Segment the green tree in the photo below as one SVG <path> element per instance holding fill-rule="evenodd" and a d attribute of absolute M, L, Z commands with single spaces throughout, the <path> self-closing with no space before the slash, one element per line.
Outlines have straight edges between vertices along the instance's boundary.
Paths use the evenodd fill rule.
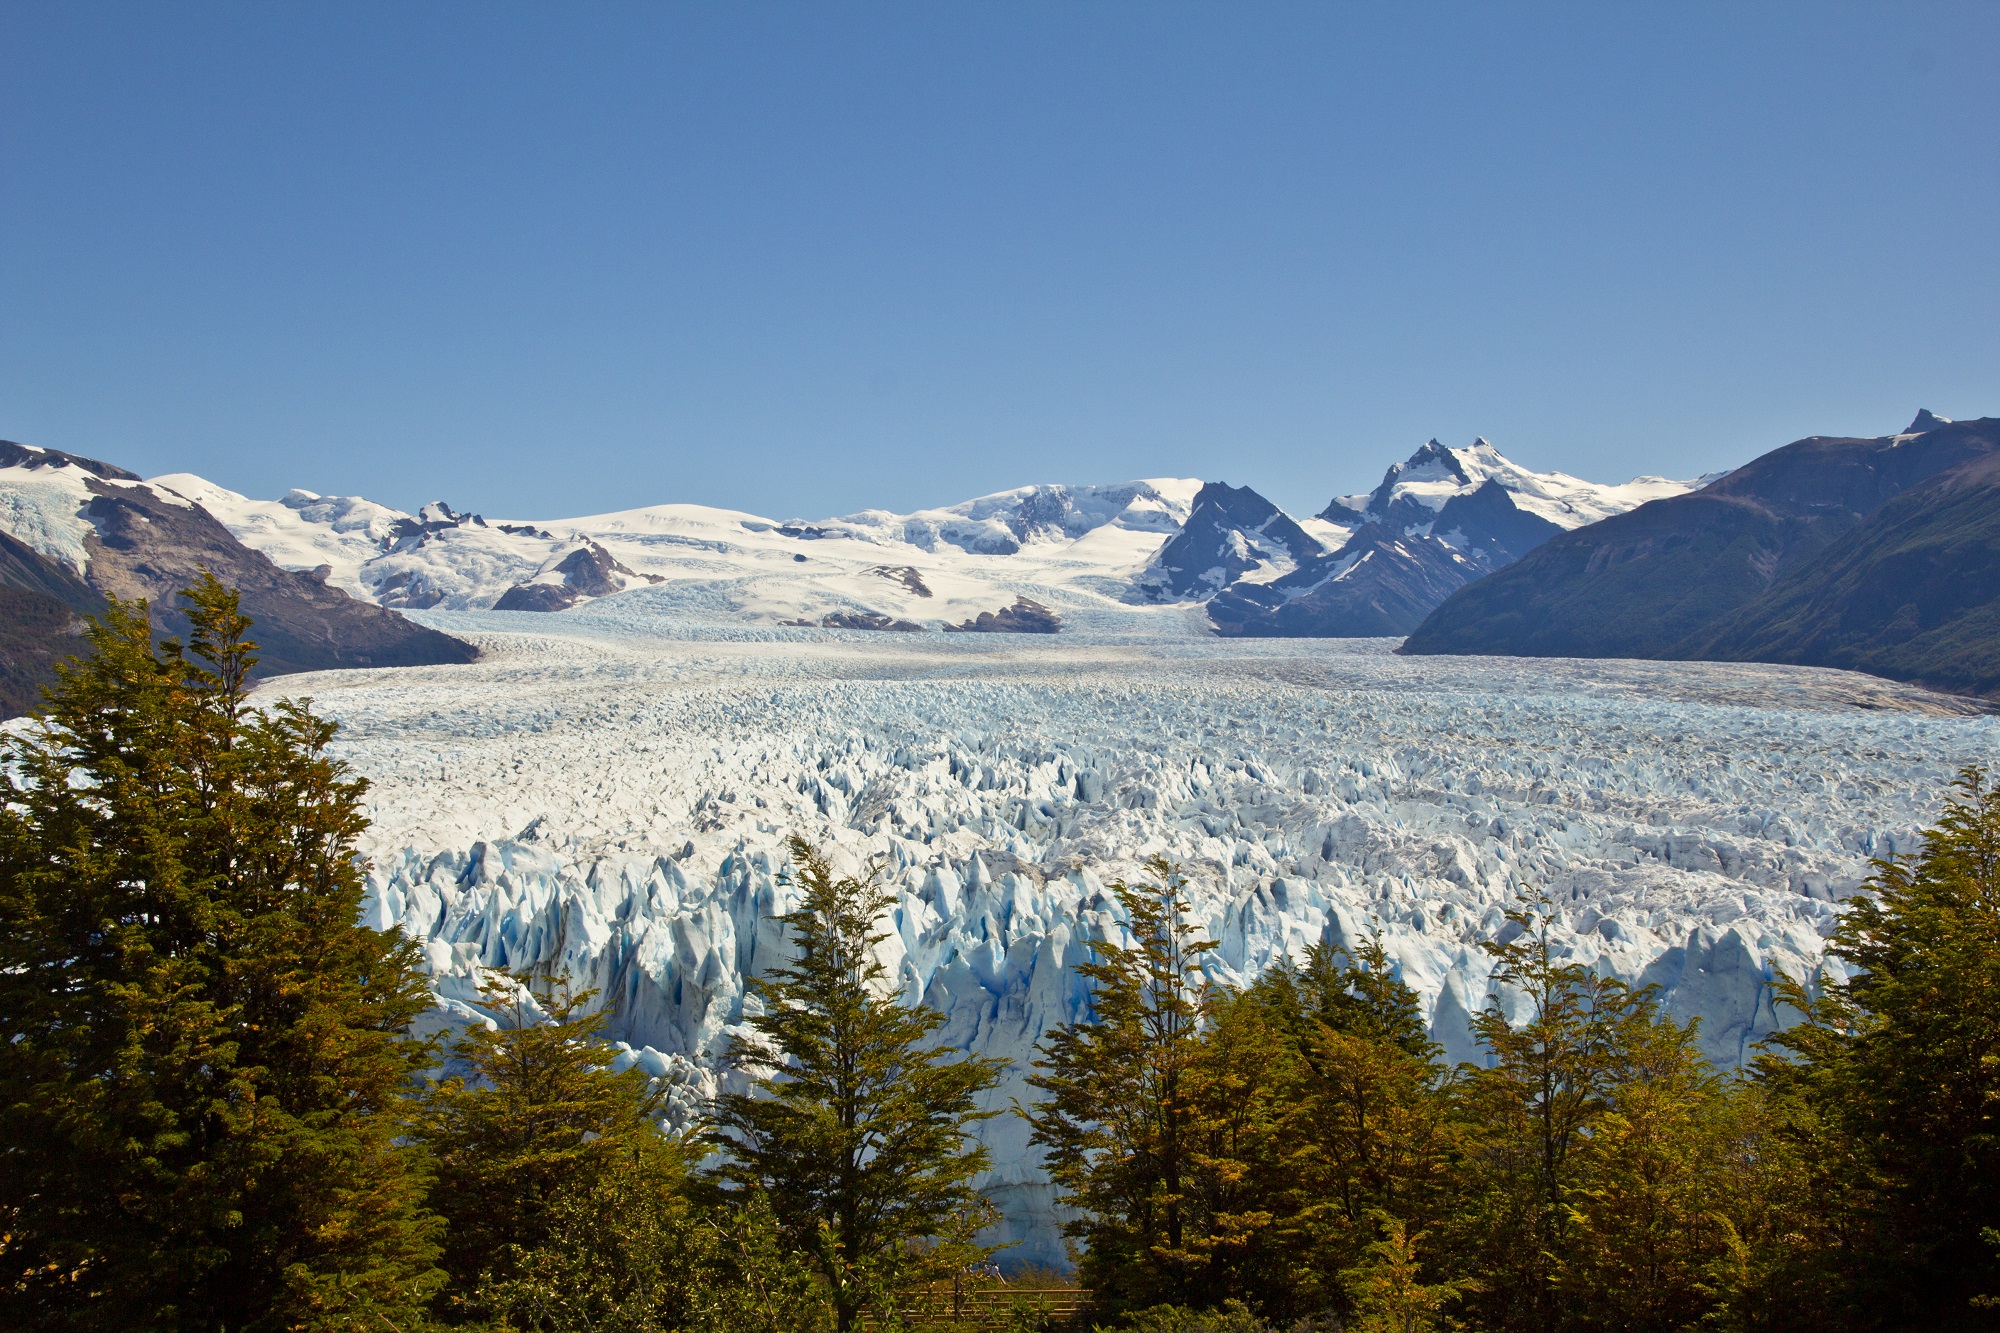
<path fill-rule="evenodd" d="M 1695 1327 L 1722 1318 L 1749 1275 L 1746 1235 L 1755 1235 L 1769 1211 L 1788 1202 L 1773 1168 L 1756 1090 L 1720 1075 L 1694 1045 L 1695 1025 L 1662 1020 L 1643 999 L 1620 1029 L 1616 1077 L 1605 1113 L 1593 1124 L 1589 1174 L 1569 1196 L 1575 1222 L 1572 1250 L 1563 1255 L 1562 1296 L 1569 1325 L 1659 1333 Z"/>
<path fill-rule="evenodd" d="M 1449 1326 L 1444 1310 L 1480 1287 L 1475 1279 L 1463 1279 L 1431 1284 L 1424 1283 L 1417 1248 L 1425 1234 L 1409 1235 L 1404 1222 L 1379 1209 L 1370 1209 L 1368 1219 L 1381 1234 L 1365 1246 L 1358 1264 L 1341 1274 L 1352 1299 L 1353 1320 L 1346 1326 L 1355 1333 L 1431 1333 Z"/>
<path fill-rule="evenodd" d="M 716 1108 L 715 1146 L 727 1157 L 716 1178 L 732 1192 L 761 1191 L 787 1241 L 810 1256 L 826 1285 L 840 1332 L 847 1333 L 870 1307 L 886 1313 L 893 1293 L 987 1254 L 972 1239 L 993 1212 L 970 1182 L 989 1165 L 986 1151 L 969 1138 L 972 1125 L 991 1116 L 977 1101 L 999 1081 L 998 1062 L 956 1054 L 934 1043 L 943 1015 L 885 994 L 886 975 L 875 948 L 886 936 L 876 924 L 891 899 L 874 879 L 837 876 L 816 849 L 796 836 L 790 844 L 801 905 L 780 919 L 788 929 L 796 959 L 752 983 L 764 1011 L 749 1020 L 760 1039 L 737 1052 L 738 1067 L 751 1075 L 753 1092 L 725 1095 Z"/>
<path fill-rule="evenodd" d="M 1843 915 L 1827 952 L 1850 969 L 1849 981 L 1828 975 L 1816 996 L 1795 980 L 1780 984 L 1781 995 L 1804 1019 L 1774 1037 L 1757 1071 L 1787 1116 L 1787 1131 L 1811 1151 L 1812 1187 L 1826 1218 L 1775 1276 L 1791 1307 L 1817 1308 L 1826 1327 L 1980 1329 L 2000 1327 L 2000 1315 L 1986 1299 L 2000 1292 L 2000 1262 L 1984 1233 L 2000 1215 L 2000 792 L 1981 769 L 1962 771 L 1942 815 L 1911 862 L 1876 861 L 1871 897 L 1859 898 Z M 1773 1301 L 1773 1323 L 1784 1323 L 1784 1305 Z"/>
<path fill-rule="evenodd" d="M 755 1193 L 729 1207 L 708 1199 L 687 1174 L 678 1142 L 657 1135 L 652 1143 L 634 1141 L 613 1158 L 589 1188 L 560 1193 L 546 1208 L 547 1233 L 538 1248 L 520 1253 L 504 1274 L 483 1278 L 474 1304 L 531 1333 L 815 1333 L 829 1322 L 821 1284 L 801 1257 L 781 1244 L 764 1197 Z"/>
<path fill-rule="evenodd" d="M 1158 1306 L 1207 1308 L 1234 1294 L 1265 1257 L 1261 1233 L 1268 1229 L 1274 1087 L 1282 1082 L 1273 1066 L 1285 1057 L 1278 1031 L 1257 999 L 1212 994 L 1199 967 L 1202 956 L 1214 948 L 1188 919 L 1184 880 L 1163 859 L 1150 863 L 1154 884 L 1110 886 L 1125 910 L 1132 944 L 1092 941 L 1093 960 L 1078 969 L 1092 984 L 1090 1017 L 1050 1033 L 1030 1084 L 1044 1095 L 1027 1113 L 1051 1177 L 1077 1216 L 1064 1230 L 1083 1247 L 1079 1271 L 1099 1310 L 1112 1314 Z"/>
<path fill-rule="evenodd" d="M 1416 994 L 1397 976 L 1378 935 L 1351 952 L 1316 945 L 1302 969 L 1276 968 L 1252 988 L 1284 1015 L 1296 1056 L 1286 1065 L 1291 1080 L 1277 1098 L 1286 1109 L 1279 1128 L 1285 1200 L 1279 1229 L 1293 1261 L 1287 1284 L 1297 1292 L 1296 1311 L 1335 1309 L 1351 1298 L 1342 1272 L 1359 1263 L 1377 1228 L 1376 1213 L 1407 1221 L 1431 1217 L 1449 1191 L 1456 1138 L 1451 1120 L 1450 1080 L 1427 1033 Z"/>
<path fill-rule="evenodd" d="M 435 1287 L 436 1221 L 425 1212 L 422 1157 L 397 1143 L 405 1090 L 432 1055 L 406 1033 L 430 1000 L 408 941 L 357 925 L 364 884 L 355 851 L 364 785 L 327 753 L 336 727 L 293 700 L 253 709 L 247 699 L 255 649 L 234 594 L 208 578 L 187 593 L 190 641 L 153 644 L 146 604 L 114 602 L 89 634 L 94 655 L 64 670 L 39 727 L 9 737 L 0 789 L 0 1072 L 0 1325 L 38 1329 L 323 1329 L 412 1315 Z"/>
<path fill-rule="evenodd" d="M 1479 1315 L 1496 1329 L 1549 1333 L 1565 1323 L 1562 1278 L 1577 1241 L 1579 1196 L 1591 1181 L 1599 1126 L 1615 1107 L 1614 1092 L 1625 1076 L 1626 1045 L 1632 1026 L 1653 1021 L 1650 997 L 1563 959 L 1553 928 L 1554 906 L 1545 896 L 1529 910 L 1508 913 L 1520 930 L 1511 941 L 1484 945 L 1495 958 L 1494 981 L 1513 988 L 1527 1001 L 1528 1021 L 1515 1028 L 1496 1000 L 1474 1018 L 1475 1034 L 1493 1055 L 1491 1068 L 1468 1070 L 1460 1085 L 1460 1117 L 1470 1130 L 1467 1165 L 1472 1191 L 1449 1221 L 1459 1247 L 1477 1267 L 1483 1286 Z"/>
<path fill-rule="evenodd" d="M 605 1014 L 588 1010 L 592 992 L 574 993 L 545 979 L 501 974 L 481 983 L 483 1006 L 495 1016 L 495 1026 L 472 1025 L 450 1048 L 463 1072 L 442 1080 L 426 1097 L 414 1130 L 435 1159 L 433 1206 L 448 1222 L 442 1265 L 454 1283 L 448 1304 L 459 1315 L 479 1307 L 470 1297 L 485 1280 L 509 1274 L 530 1254 L 550 1242 L 565 1203 L 592 1196 L 608 1171 L 652 1163 L 668 1175 L 676 1161 L 654 1119 L 661 1098 L 638 1068 L 612 1073 L 613 1050 L 600 1036 Z"/>
<path fill-rule="evenodd" d="M 1264 1315 L 1287 1316 L 1299 1312 L 1302 1295 L 1288 1248 L 1287 1211 L 1293 1202 L 1291 1163 L 1285 1159 L 1283 1127 L 1292 1110 L 1286 1095 L 1296 1084 L 1296 1057 L 1281 1017 L 1256 993 L 1211 988 L 1204 997 L 1201 1029 L 1184 1087 L 1191 1112 L 1184 1127 L 1191 1147 L 1183 1213 L 1186 1220 L 1179 1249 L 1157 1246 L 1150 1255 L 1155 1264 L 1185 1275 L 1182 1296 L 1209 1308 L 1230 1300 L 1244 1301 Z"/>

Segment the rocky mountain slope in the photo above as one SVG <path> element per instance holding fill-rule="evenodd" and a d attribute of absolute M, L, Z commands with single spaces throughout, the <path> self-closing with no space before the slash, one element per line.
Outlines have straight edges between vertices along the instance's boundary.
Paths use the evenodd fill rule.
<path fill-rule="evenodd" d="M 1241 581 L 1260 581 L 1283 575 L 1326 554 L 1324 546 L 1291 517 L 1250 488 L 1212 482 L 1202 486 L 1183 525 L 1135 581 L 1135 592 L 1147 600 L 1167 602 L 1207 600 Z"/>
<path fill-rule="evenodd" d="M 1209 619 L 1225 635 L 1297 637 L 1405 635 L 1453 592 L 1488 573 L 1512 563 L 1550 538 L 1659 497 L 1683 493 L 1695 484 L 1645 476 L 1619 486 L 1598 485 L 1559 473 L 1535 473 L 1518 466 L 1482 438 L 1466 449 L 1450 449 L 1433 440 L 1390 470 L 1372 493 L 1334 499 L 1318 517 L 1320 524 L 1343 539 L 1267 579 L 1243 578 L 1227 584 L 1208 604 Z"/>
<path fill-rule="evenodd" d="M 79 645 L 80 616 L 101 608 L 103 595 L 149 599 L 157 632 L 178 635 L 187 630 L 173 595 L 208 570 L 241 593 L 243 609 L 255 619 L 262 675 L 350 666 L 387 666 L 468 662 L 477 655 L 470 645 L 326 585 L 322 576 L 282 569 L 261 553 L 246 546 L 197 503 L 109 464 L 0 441 L 0 583 L 13 614 L 0 638 L 0 695 L 11 714 L 34 704 L 39 686 L 53 678 L 53 662 Z"/>
<path fill-rule="evenodd" d="M 1873 439 L 1812 437 L 1774 450 L 1693 494 L 1666 498 L 1547 542 L 1531 555 L 1450 597 L 1407 641 L 1404 652 L 1772 661 L 1849 667 L 1978 694 L 2000 691 L 2000 600 L 1993 575 L 2000 566 L 2000 492 L 1992 459 L 2000 447 L 2000 418 L 1952 423 L 1924 412 L 1902 433 Z"/>
<path fill-rule="evenodd" d="M 1855 534 L 1775 583 L 1766 596 L 1715 626 L 1692 655 L 1718 660 L 1793 662 L 1841 667 L 1954 692 L 2000 699 L 2000 452 L 1953 466 L 1883 505 Z"/>
<path fill-rule="evenodd" d="M 0 719 L 24 713 L 39 703 L 41 686 L 54 682 L 56 663 L 83 648 L 84 617 L 103 609 L 103 600 L 85 581 L 0 529 Z"/>

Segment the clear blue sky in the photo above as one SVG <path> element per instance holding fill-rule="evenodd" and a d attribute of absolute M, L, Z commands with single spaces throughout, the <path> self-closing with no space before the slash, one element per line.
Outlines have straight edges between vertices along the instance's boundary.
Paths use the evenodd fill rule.
<path fill-rule="evenodd" d="M 1460 444 L 1481 433 L 1525 463 L 1605 479 L 1717 469 L 1806 433 L 1886 433 L 1924 405 L 1953 417 L 2000 411 L 2000 4 L 1104 4 L 101 4 L 0 1 L 0 436 L 109 458 L 148 474 L 185 469 L 266 497 L 296 485 L 412 506 L 438 496 L 492 515 L 561 516 L 677 499 L 800 516 L 945 503 L 1020 483 L 1188 474 L 1251 485 L 1298 512 L 1367 485 L 1429 435 Z"/>

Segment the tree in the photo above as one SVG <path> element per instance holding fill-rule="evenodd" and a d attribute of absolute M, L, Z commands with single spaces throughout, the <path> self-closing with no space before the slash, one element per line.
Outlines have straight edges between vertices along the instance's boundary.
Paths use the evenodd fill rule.
<path fill-rule="evenodd" d="M 1156 883 L 1134 887 L 1121 882 L 1110 886 L 1126 912 L 1133 944 L 1092 941 L 1093 960 L 1077 968 L 1093 985 L 1090 1018 L 1058 1028 L 1045 1041 L 1030 1084 L 1045 1095 L 1029 1112 L 1032 1142 L 1045 1148 L 1048 1173 L 1078 1217 L 1065 1225 L 1065 1233 L 1083 1245 L 1080 1274 L 1100 1307 L 1111 1312 L 1162 1305 L 1210 1305 L 1207 1276 L 1214 1218 L 1204 1206 L 1202 1177 L 1217 1174 L 1215 1101 L 1199 1070 L 1204 1058 L 1203 1023 L 1211 999 L 1198 962 L 1215 944 L 1200 939 L 1186 915 L 1185 882 L 1162 858 L 1149 864 Z M 1249 1105 L 1240 1085 L 1233 1100 L 1240 1111 Z"/>
<path fill-rule="evenodd" d="M 364 883 L 355 850 L 365 786 L 328 753 L 336 727 L 293 700 L 253 709 L 247 698 L 255 650 L 233 593 L 208 578 L 187 592 L 190 641 L 153 644 L 146 604 L 114 602 L 88 635 L 95 655 L 63 671 L 39 726 L 8 738 L 0 792 L 0 1080 L 0 1324 L 33 1329 L 327 1329 L 419 1311 L 436 1283 L 437 1221 L 425 1212 L 423 1159 L 397 1141 L 405 1092 L 431 1052 L 407 1033 L 430 999 L 408 941 L 357 925 Z"/>
<path fill-rule="evenodd" d="M 1857 1327 L 1995 1328 L 2000 1320 L 1989 1299 L 2000 1292 L 2000 1265 L 1985 1232 L 2000 1215 L 2000 791 L 1978 767 L 1960 773 L 1939 821 L 1910 862 L 1876 861 L 1872 897 L 1859 899 L 1843 914 L 1827 952 L 1851 969 L 1850 981 L 1827 976 L 1817 996 L 1794 979 L 1780 984 L 1781 996 L 1804 1020 L 1774 1037 L 1757 1073 L 1787 1114 L 1789 1133 L 1813 1148 L 1812 1186 L 1828 1216 L 1808 1254 L 1793 1255 L 1788 1290 L 1823 1303 L 1829 1317 Z"/>
<path fill-rule="evenodd" d="M 841 1333 L 847 1333 L 870 1306 L 881 1308 L 894 1291 L 990 1253 L 972 1241 L 992 1211 L 970 1182 L 989 1165 L 986 1151 L 970 1140 L 970 1127 L 994 1113 L 979 1109 L 978 1098 L 999 1082 L 999 1062 L 954 1053 L 933 1043 L 944 1016 L 929 1008 L 905 1006 L 884 992 L 885 971 L 875 948 L 886 937 L 876 924 L 891 900 L 873 877 L 837 876 L 817 850 L 796 836 L 790 841 L 795 882 L 803 891 L 798 909 L 781 917 L 797 954 L 794 961 L 751 983 L 764 1008 L 749 1021 L 760 1039 L 737 1053 L 738 1067 L 751 1075 L 753 1091 L 726 1095 L 717 1104 L 715 1145 L 727 1157 L 716 1177 L 728 1190 L 762 1192 L 786 1241 L 810 1255 L 826 1285 Z"/>
<path fill-rule="evenodd" d="M 1563 1257 L 1562 1294 L 1568 1322 L 1583 1327 L 1666 1333 L 1716 1321 L 1742 1289 L 1748 1275 L 1746 1234 L 1754 1237 L 1765 1213 L 1788 1202 L 1769 1158 L 1760 1102 L 1755 1091 L 1719 1074 L 1694 1045 L 1695 1025 L 1662 1020 L 1643 998 L 1619 1030 L 1617 1069 L 1606 1112 L 1593 1125 L 1590 1170 L 1570 1196 L 1575 1222 L 1572 1247 Z"/>
<path fill-rule="evenodd" d="M 1427 1033 L 1417 996 L 1396 974 L 1378 935 L 1350 952 L 1324 944 L 1312 948 L 1302 969 L 1275 968 L 1252 989 L 1285 1017 L 1296 1056 L 1286 1065 L 1291 1080 L 1278 1096 L 1286 1111 L 1280 1125 L 1284 1199 L 1279 1229 L 1293 1260 L 1288 1284 L 1299 1292 L 1298 1310 L 1336 1308 L 1352 1300 L 1344 1271 L 1358 1264 L 1379 1225 L 1375 1214 L 1396 1218 L 1398 1226 L 1432 1216 L 1449 1190 L 1456 1137 L 1450 1118 L 1449 1078 Z"/>
<path fill-rule="evenodd" d="M 1403 1221 L 1379 1209 L 1370 1209 L 1368 1218 L 1380 1231 L 1379 1237 L 1366 1245 L 1359 1263 L 1341 1274 L 1351 1295 L 1354 1317 L 1349 1327 L 1356 1333 L 1430 1333 L 1446 1326 L 1444 1310 L 1480 1285 L 1475 1279 L 1462 1279 L 1436 1284 L 1424 1284 L 1417 1249 L 1425 1234 L 1409 1235 Z"/>
<path fill-rule="evenodd" d="M 1516 988 L 1528 1002 L 1528 1020 L 1517 1029 L 1495 1001 L 1474 1018 L 1475 1034 L 1494 1056 L 1492 1068 L 1469 1069 L 1461 1085 L 1459 1116 L 1476 1133 L 1469 1146 L 1476 1193 L 1450 1221 L 1462 1247 L 1475 1255 L 1482 1279 L 1481 1314 L 1495 1327 L 1548 1333 L 1563 1323 L 1562 1279 L 1576 1242 L 1578 1196 L 1590 1180 L 1599 1124 L 1614 1108 L 1613 1092 L 1624 1077 L 1625 1043 L 1632 1027 L 1653 1019 L 1650 997 L 1577 964 L 1563 961 L 1552 929 L 1553 905 L 1545 896 L 1528 909 L 1507 914 L 1519 929 L 1512 940 L 1483 945 L 1495 958 L 1494 981 Z"/>
<path fill-rule="evenodd" d="M 434 1207 L 448 1222 L 442 1265 L 453 1281 L 452 1308 L 463 1312 L 483 1277 L 508 1274 L 530 1253 L 549 1243 L 563 1202 L 591 1195 L 606 1172 L 631 1161 L 678 1162 L 658 1156 L 666 1140 L 654 1120 L 661 1097 L 638 1068 L 612 1073 L 613 1050 L 599 1038 L 605 1014 L 587 1010 L 592 992 L 574 993 L 545 979 L 538 988 L 532 975 L 500 975 L 481 983 L 484 1006 L 498 1017 L 495 1026 L 472 1025 L 450 1048 L 465 1073 L 446 1078 L 427 1095 L 415 1131 L 435 1159 Z"/>
<path fill-rule="evenodd" d="M 680 1142 L 655 1135 L 653 1141 L 636 1140 L 611 1159 L 588 1188 L 564 1191 L 547 1206 L 547 1234 L 535 1249 L 519 1252 L 504 1274 L 489 1273 L 481 1282 L 474 1305 L 532 1333 L 812 1333 L 825 1327 L 827 1313 L 821 1287 L 801 1257 L 783 1247 L 762 1196 L 753 1194 L 738 1207 L 722 1207 L 704 1198 L 686 1172 Z"/>

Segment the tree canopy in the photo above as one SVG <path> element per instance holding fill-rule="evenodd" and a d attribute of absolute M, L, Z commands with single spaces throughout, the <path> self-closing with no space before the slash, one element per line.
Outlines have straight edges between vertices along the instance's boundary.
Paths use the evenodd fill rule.
<path fill-rule="evenodd" d="M 365 785 L 327 752 L 335 727 L 291 699 L 256 710 L 245 699 L 255 648 L 233 594 L 208 578 L 186 594 L 190 638 L 154 645 L 145 604 L 114 602 L 90 632 L 91 656 L 63 670 L 40 724 L 5 741 L 10 771 L 0 778 L 0 1049 L 0 1121 L 9 1150 L 0 1154 L 0 1324 L 32 1328 L 149 1329 L 336 1327 L 369 1311 L 419 1310 L 437 1284 L 438 1223 L 425 1207 L 426 1162 L 399 1140 L 407 1093 L 432 1054 L 406 1032 L 430 999 L 408 940 L 358 925 L 364 882 L 354 852 Z"/>

